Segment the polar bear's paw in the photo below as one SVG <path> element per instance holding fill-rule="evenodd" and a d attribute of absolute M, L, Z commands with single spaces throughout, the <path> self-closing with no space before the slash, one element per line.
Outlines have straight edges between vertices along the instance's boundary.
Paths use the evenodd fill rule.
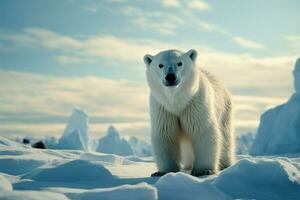
<path fill-rule="evenodd" d="M 152 174 L 151 173 L 151 177 L 159 177 L 164 175 L 168 172 L 156 172 Z"/>
<path fill-rule="evenodd" d="M 194 169 L 191 171 L 191 175 L 196 176 L 197 177 L 206 175 L 210 175 L 214 174 L 213 170 L 202 170 Z"/>

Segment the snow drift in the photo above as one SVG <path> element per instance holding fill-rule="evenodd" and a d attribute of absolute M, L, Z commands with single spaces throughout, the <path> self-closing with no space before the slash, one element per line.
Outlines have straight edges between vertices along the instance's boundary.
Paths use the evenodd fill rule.
<path fill-rule="evenodd" d="M 7 191 L 12 191 L 13 189 L 11 184 L 0 172 L 0 192 Z"/>
<path fill-rule="evenodd" d="M 284 104 L 271 109 L 262 114 L 256 138 L 250 150 L 250 155 L 262 155 L 283 154 L 287 154 L 300 153 L 300 58 L 298 58 L 293 72 L 294 78 L 294 82 L 295 92 L 288 101 L 288 102 Z"/>

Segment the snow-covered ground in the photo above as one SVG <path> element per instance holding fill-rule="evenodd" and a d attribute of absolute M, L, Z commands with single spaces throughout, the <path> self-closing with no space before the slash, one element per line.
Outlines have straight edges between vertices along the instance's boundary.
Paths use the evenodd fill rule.
<path fill-rule="evenodd" d="M 37 149 L 0 137 L 0 199 L 70 199 L 74 200 L 123 199 L 227 199 L 300 199 L 300 159 L 296 154 L 292 157 L 262 157 L 240 156 L 236 164 L 217 175 L 199 178 L 194 177 L 185 172 L 171 173 L 159 178 L 149 177 L 151 173 L 155 171 L 155 165 L 151 157 L 118 156 L 113 154 L 107 154 L 96 152 L 87 152 L 80 150 L 69 150 Z"/>

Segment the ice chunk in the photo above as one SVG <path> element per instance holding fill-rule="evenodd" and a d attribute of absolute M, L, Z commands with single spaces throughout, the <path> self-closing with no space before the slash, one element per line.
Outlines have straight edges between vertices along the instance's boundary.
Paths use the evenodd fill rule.
<path fill-rule="evenodd" d="M 120 138 L 120 136 L 116 129 L 112 126 L 110 126 L 107 131 L 107 135 L 99 140 L 98 146 L 96 150 L 98 152 L 114 154 L 124 156 L 133 155 L 133 151 L 129 143 L 124 139 Z"/>
<path fill-rule="evenodd" d="M 298 58 L 296 62 L 295 67 L 293 72 L 294 78 L 294 87 L 297 94 L 300 94 L 300 58 Z"/>
<path fill-rule="evenodd" d="M 133 136 L 129 140 L 129 144 L 130 144 L 133 151 L 134 155 L 139 156 L 150 156 L 152 155 L 152 151 L 151 146 L 150 144 L 140 139 L 138 139 L 138 138 Z"/>
<path fill-rule="evenodd" d="M 259 127 L 257 133 L 257 135 L 252 146 L 250 150 L 250 155 L 261 155 L 284 154 L 289 154 L 300 153 L 300 95 L 299 91 L 300 75 L 300 60 L 298 59 L 294 70 L 295 86 L 297 93 L 293 94 L 287 103 L 278 106 L 269 110 L 262 114 Z"/>
<path fill-rule="evenodd" d="M 83 150 L 85 151 L 89 150 L 89 136 L 88 121 L 88 117 L 86 113 L 82 110 L 78 108 L 74 108 L 68 124 L 64 131 L 64 132 L 58 143 L 58 148 L 65 149 L 70 149 Z"/>
<path fill-rule="evenodd" d="M 236 138 L 236 153 L 239 154 L 248 154 L 249 152 L 249 150 L 253 143 L 254 139 L 254 134 L 252 133 L 246 133 L 241 135 Z"/>

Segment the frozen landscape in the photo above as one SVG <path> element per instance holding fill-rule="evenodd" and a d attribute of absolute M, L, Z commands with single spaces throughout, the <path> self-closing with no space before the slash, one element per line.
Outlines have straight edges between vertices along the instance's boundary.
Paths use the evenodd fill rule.
<path fill-rule="evenodd" d="M 128 139 L 122 138 L 116 129 L 112 125 L 108 128 L 107 135 L 100 139 L 93 141 L 89 139 L 88 116 L 84 111 L 78 108 L 74 109 L 64 132 L 60 138 L 46 138 L 42 141 L 47 149 L 32 148 L 30 144 L 23 144 L 0 136 L 0 199 L 20 199 L 24 200 L 47 199 L 51 200 L 58 199 L 86 200 L 109 199 L 167 199 L 279 199 L 300 199 L 300 130 L 299 121 L 300 117 L 299 98 L 300 85 L 299 84 L 300 60 L 298 59 L 294 71 L 295 93 L 287 103 L 271 109 L 262 114 L 261 120 L 256 139 L 249 133 L 237 138 L 237 145 L 238 161 L 232 166 L 222 171 L 218 174 L 199 178 L 191 176 L 188 171 L 168 174 L 159 178 L 149 177 L 155 170 L 155 164 L 151 155 L 151 146 L 146 142 L 134 137 Z"/>

